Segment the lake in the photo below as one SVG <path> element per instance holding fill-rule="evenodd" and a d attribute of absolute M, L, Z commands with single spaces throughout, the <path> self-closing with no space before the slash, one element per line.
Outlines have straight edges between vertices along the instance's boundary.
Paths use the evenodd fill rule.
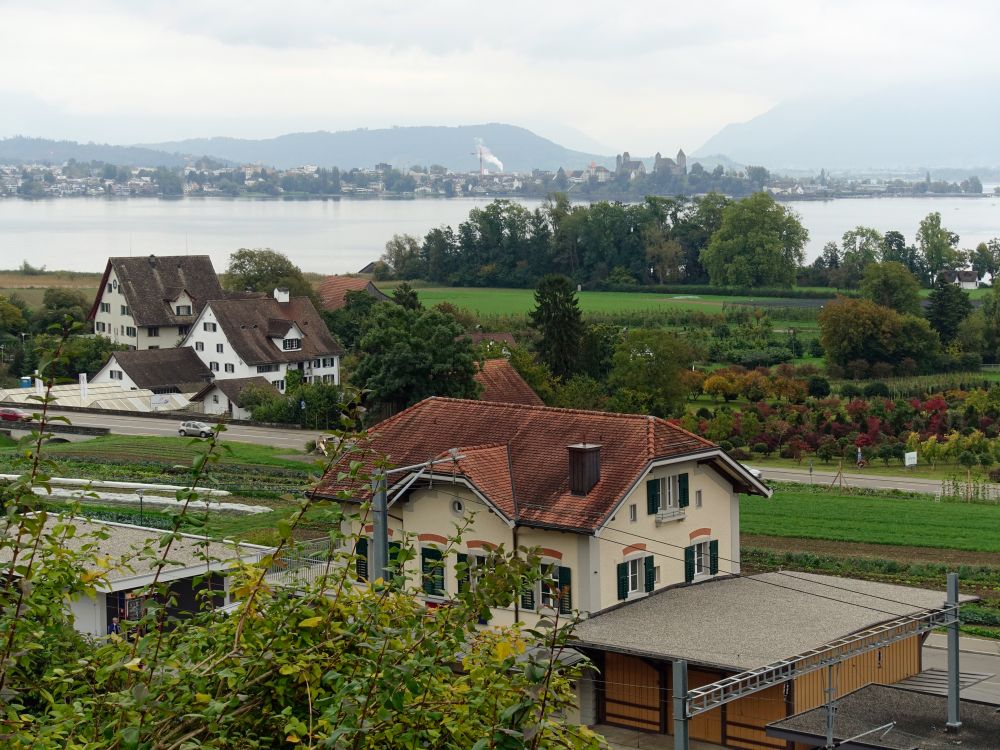
<path fill-rule="evenodd" d="M 37 201 L 0 199 L 0 268 L 15 268 L 24 260 L 51 269 L 102 271 L 108 255 L 185 254 L 210 254 L 218 270 L 225 268 L 229 254 L 240 247 L 270 247 L 285 253 L 305 270 L 326 273 L 354 272 L 381 255 L 386 241 L 395 233 L 407 233 L 422 237 L 429 229 L 445 224 L 455 226 L 465 219 L 471 208 L 489 203 L 484 199 L 418 200 L 262 201 L 193 198 L 173 201 L 154 199 L 107 200 L 98 198 Z M 798 213 L 810 234 L 807 255 L 812 260 L 827 241 L 839 240 L 844 231 L 859 225 L 900 230 L 911 243 L 920 220 L 933 210 L 941 212 L 944 226 L 960 235 L 962 247 L 969 248 L 1000 234 L 1000 198 L 991 196 L 983 198 L 911 198 L 847 199 L 824 202 L 796 202 L 787 204 Z M 523 200 L 530 209 L 540 205 L 539 200 Z"/>

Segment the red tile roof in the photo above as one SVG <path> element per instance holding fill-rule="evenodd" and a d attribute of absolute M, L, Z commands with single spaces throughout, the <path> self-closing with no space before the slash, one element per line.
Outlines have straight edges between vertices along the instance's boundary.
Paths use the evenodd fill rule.
<path fill-rule="evenodd" d="M 483 401 L 525 404 L 523 405 L 544 406 L 542 400 L 506 359 L 499 358 L 485 361 L 480 370 L 475 376 L 475 380 L 483 387 L 479 399 Z"/>
<path fill-rule="evenodd" d="M 389 301 L 389 297 L 379 290 L 367 278 L 334 275 L 323 278 L 318 287 L 318 292 L 321 302 L 322 308 L 326 310 L 336 310 L 344 307 L 346 303 L 346 294 L 351 291 L 366 292 L 377 299 L 383 301 Z"/>
<path fill-rule="evenodd" d="M 522 524 L 588 532 L 596 530 L 654 459 L 711 451 L 714 444 L 656 417 L 433 397 L 416 404 L 370 429 L 366 446 L 373 455 L 386 456 L 392 466 L 405 466 L 427 462 L 456 447 L 462 457 L 454 468 L 442 463 L 435 468 L 437 474 L 455 473 L 471 483 L 504 514 Z M 568 445 L 586 442 L 601 444 L 600 479 L 586 496 L 574 495 L 569 490 Z M 337 482 L 337 466 L 321 482 L 320 493 L 330 496 L 343 487 Z M 390 480 L 390 486 L 404 479 L 397 473 Z"/>

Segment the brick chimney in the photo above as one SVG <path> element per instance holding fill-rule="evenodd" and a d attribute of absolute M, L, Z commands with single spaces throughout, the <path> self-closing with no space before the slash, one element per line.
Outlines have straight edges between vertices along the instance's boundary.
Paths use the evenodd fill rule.
<path fill-rule="evenodd" d="M 567 446 L 569 457 L 569 483 L 571 492 L 576 495 L 587 495 L 600 478 L 600 444 L 580 443 Z"/>

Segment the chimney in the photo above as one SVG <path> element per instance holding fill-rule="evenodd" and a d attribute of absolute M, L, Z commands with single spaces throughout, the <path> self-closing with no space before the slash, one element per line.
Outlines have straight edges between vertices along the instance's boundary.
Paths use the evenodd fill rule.
<path fill-rule="evenodd" d="M 289 302 L 290 296 L 288 288 L 275 288 L 273 294 L 274 298 L 280 303 L 284 303 Z"/>
<path fill-rule="evenodd" d="M 587 495 L 600 478 L 600 444 L 579 443 L 567 446 L 569 454 L 569 482 L 571 492 L 575 495 Z"/>
<path fill-rule="evenodd" d="M 150 266 L 155 268 L 156 264 L 156 256 L 153 254 L 151 254 L 148 259 L 149 264 Z"/>

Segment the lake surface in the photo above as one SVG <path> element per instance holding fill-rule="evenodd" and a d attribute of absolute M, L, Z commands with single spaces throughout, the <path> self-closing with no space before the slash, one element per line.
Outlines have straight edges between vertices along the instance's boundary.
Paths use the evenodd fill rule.
<path fill-rule="evenodd" d="M 305 270 L 326 273 L 354 272 L 381 255 L 386 241 L 399 232 L 421 237 L 431 228 L 445 224 L 455 226 L 466 218 L 470 209 L 490 202 L 484 199 L 418 200 L 256 201 L 194 198 L 174 201 L 151 199 L 106 200 L 98 198 L 37 201 L 0 199 L 0 268 L 17 268 L 22 260 L 51 269 L 102 271 L 108 256 L 186 254 L 210 254 L 218 271 L 225 267 L 230 253 L 242 247 L 269 247 L 282 251 Z M 978 243 L 1000 235 L 1000 197 L 981 198 L 915 198 L 847 199 L 824 202 L 796 202 L 787 204 L 798 213 L 811 236 L 806 253 L 811 261 L 828 241 L 839 240 L 844 231 L 859 225 L 900 231 L 912 243 L 919 221 L 931 211 L 941 212 L 944 226 L 960 235 L 962 247 L 973 248 Z M 530 209 L 540 205 L 540 200 L 523 200 Z"/>

